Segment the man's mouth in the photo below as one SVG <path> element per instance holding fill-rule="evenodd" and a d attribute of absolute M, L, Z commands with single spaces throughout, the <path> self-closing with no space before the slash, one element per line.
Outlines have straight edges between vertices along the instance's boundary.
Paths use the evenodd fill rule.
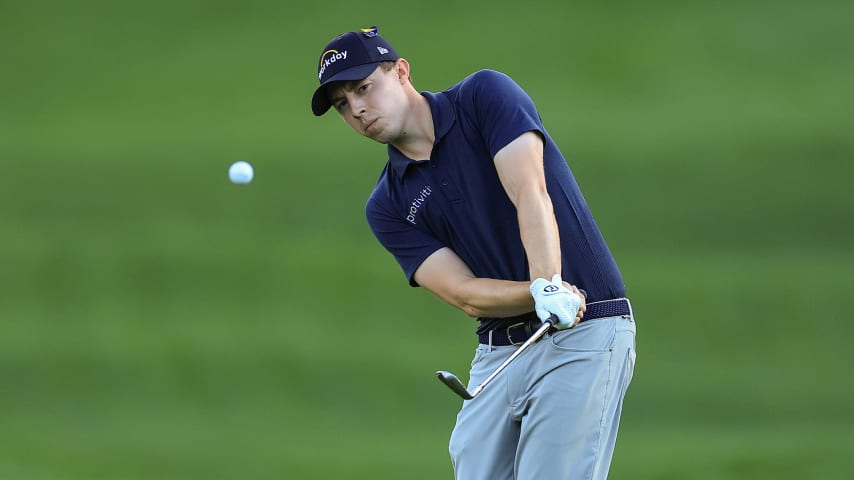
<path fill-rule="evenodd" d="M 364 129 L 365 133 L 367 133 L 370 128 L 376 123 L 378 119 L 375 119 L 368 122 Z"/>

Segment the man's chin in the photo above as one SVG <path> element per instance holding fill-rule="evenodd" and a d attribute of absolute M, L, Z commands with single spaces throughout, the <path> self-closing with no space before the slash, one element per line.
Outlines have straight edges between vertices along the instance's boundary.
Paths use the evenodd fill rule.
<path fill-rule="evenodd" d="M 365 136 L 370 139 L 382 144 L 386 145 L 390 143 L 390 139 L 389 139 L 381 134 L 381 132 L 373 132 L 371 133 L 366 133 Z"/>

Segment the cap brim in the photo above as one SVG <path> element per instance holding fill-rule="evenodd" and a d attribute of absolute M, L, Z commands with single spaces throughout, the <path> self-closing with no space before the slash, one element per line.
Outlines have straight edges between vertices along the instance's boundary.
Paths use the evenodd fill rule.
<path fill-rule="evenodd" d="M 327 94 L 327 88 L 331 83 L 345 81 L 362 80 L 374 72 L 381 62 L 372 63 L 355 66 L 340 72 L 323 82 L 315 91 L 312 98 L 312 111 L 317 116 L 321 116 L 331 108 L 331 103 Z"/>

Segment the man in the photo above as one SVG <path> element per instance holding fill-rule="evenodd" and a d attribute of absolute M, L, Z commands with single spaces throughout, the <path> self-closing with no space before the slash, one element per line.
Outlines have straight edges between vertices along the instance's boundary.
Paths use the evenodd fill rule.
<path fill-rule="evenodd" d="M 388 146 L 389 159 L 365 207 L 369 225 L 382 245 L 396 258 L 412 286 L 420 286 L 479 321 L 477 349 L 470 374 L 470 385 L 477 385 L 553 314 L 558 318 L 555 328 L 511 364 L 475 399 L 464 403 L 451 436 L 450 449 L 456 478 L 467 480 L 538 480 L 607 478 L 624 395 L 633 374 L 635 326 L 621 275 L 563 156 L 543 126 L 532 99 L 508 76 L 491 70 L 478 71 L 441 93 L 417 92 L 410 78 L 410 64 L 373 27 L 342 34 L 328 43 L 321 53 L 318 74 L 320 84 L 312 99 L 312 112 L 319 117 L 333 107 L 348 125 L 362 135 Z"/>

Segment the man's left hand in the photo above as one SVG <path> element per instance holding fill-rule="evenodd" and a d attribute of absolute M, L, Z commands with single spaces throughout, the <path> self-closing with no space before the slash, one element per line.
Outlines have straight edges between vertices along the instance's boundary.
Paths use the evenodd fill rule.
<path fill-rule="evenodd" d="M 564 285 L 560 275 L 556 273 L 551 281 L 541 278 L 536 279 L 529 287 L 535 302 L 536 315 L 545 323 L 553 314 L 559 319 L 554 326 L 559 329 L 566 329 L 574 327 L 583 316 L 586 306 L 579 290 L 574 286 L 567 284 L 571 289 Z"/>

